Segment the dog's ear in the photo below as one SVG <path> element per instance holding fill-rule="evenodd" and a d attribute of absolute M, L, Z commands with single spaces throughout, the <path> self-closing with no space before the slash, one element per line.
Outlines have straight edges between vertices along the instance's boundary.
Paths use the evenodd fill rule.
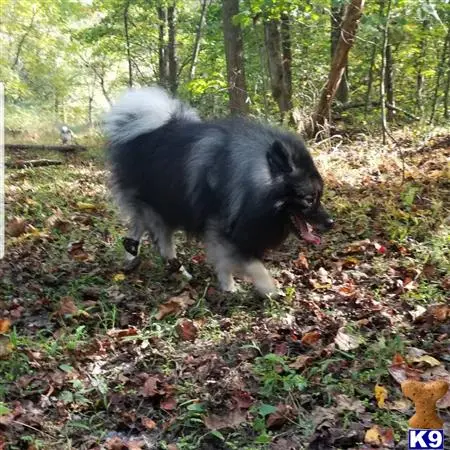
<path fill-rule="evenodd" d="M 273 174 L 280 174 L 289 173 L 293 171 L 292 163 L 289 152 L 286 148 L 281 141 L 277 140 L 273 142 L 273 143 L 270 149 L 267 153 L 267 159 L 270 167 Z"/>

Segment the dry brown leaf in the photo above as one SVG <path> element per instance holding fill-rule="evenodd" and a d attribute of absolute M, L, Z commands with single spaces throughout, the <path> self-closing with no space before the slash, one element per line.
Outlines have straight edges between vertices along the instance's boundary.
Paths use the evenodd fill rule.
<path fill-rule="evenodd" d="M 194 322 L 192 320 L 186 319 L 182 319 L 177 326 L 177 332 L 181 339 L 185 341 L 189 341 L 191 342 L 195 341 L 196 338 L 198 333 L 198 329 Z"/>
<path fill-rule="evenodd" d="M 321 333 L 319 331 L 315 330 L 316 331 L 311 331 L 304 334 L 301 340 L 301 343 L 307 345 L 313 346 L 315 344 L 319 341 L 321 337 Z"/>
<path fill-rule="evenodd" d="M 144 384 L 141 389 L 141 394 L 145 397 L 152 397 L 158 394 L 158 395 L 164 393 L 164 392 L 159 389 L 158 385 L 160 382 L 160 378 L 157 376 L 149 376 L 146 380 Z"/>
<path fill-rule="evenodd" d="M 299 253 L 298 257 L 297 259 L 293 261 L 293 265 L 298 268 L 300 269 L 307 270 L 309 269 L 309 264 L 307 259 L 304 253 Z"/>
<path fill-rule="evenodd" d="M 146 429 L 151 430 L 155 429 L 157 426 L 156 422 L 151 419 L 147 417 L 143 417 L 142 416 L 141 421 L 143 425 Z"/>
<path fill-rule="evenodd" d="M 246 409 L 250 408 L 254 402 L 254 399 L 248 392 L 244 391 L 236 391 L 232 397 L 235 402 L 237 407 L 239 408 Z"/>
<path fill-rule="evenodd" d="M 164 399 L 160 402 L 160 406 L 163 410 L 170 411 L 174 410 L 177 406 L 177 402 L 175 398 L 171 396 Z"/>
<path fill-rule="evenodd" d="M 128 327 L 130 328 L 124 329 L 114 329 L 108 330 L 106 334 L 111 337 L 118 338 L 120 338 L 128 336 L 133 336 L 138 334 L 138 329 L 133 326 Z"/>
<path fill-rule="evenodd" d="M 347 333 L 345 327 L 341 327 L 338 331 L 334 341 L 339 348 L 344 351 L 354 350 L 354 349 L 358 348 L 361 342 L 359 338 L 356 336 L 351 335 Z"/>
<path fill-rule="evenodd" d="M 76 305 L 73 297 L 67 296 L 61 298 L 56 313 L 56 315 L 62 316 L 67 315 L 77 315 L 79 311 L 78 307 Z"/>
<path fill-rule="evenodd" d="M 89 255 L 88 254 L 83 248 L 84 242 L 82 241 L 76 241 L 78 242 L 73 242 L 69 243 L 68 248 L 68 252 L 69 254 L 74 260 L 79 261 L 85 261 L 89 259 Z"/>
<path fill-rule="evenodd" d="M 0 334 L 4 334 L 8 333 L 9 330 L 11 325 L 11 321 L 8 319 L 0 319 Z"/>
<path fill-rule="evenodd" d="M 179 450 L 179 447 L 175 444 L 170 444 L 167 446 L 167 450 Z"/>
<path fill-rule="evenodd" d="M 405 363 L 399 364 L 393 364 L 387 368 L 392 377 L 400 384 L 407 379 L 414 379 L 419 380 L 423 373 L 421 370 L 416 369 L 409 366 Z"/>
<path fill-rule="evenodd" d="M 373 427 L 366 431 L 364 441 L 367 444 L 378 447 L 387 447 L 389 448 L 394 447 L 394 434 L 392 428 L 382 428 L 375 424 Z"/>
<path fill-rule="evenodd" d="M 12 237 L 17 237 L 23 234 L 25 234 L 27 227 L 27 223 L 24 219 L 17 217 L 13 217 L 6 225 L 6 229 L 5 227 L 6 234 Z"/>
<path fill-rule="evenodd" d="M 311 362 L 312 362 L 313 358 L 309 356 L 305 355 L 299 355 L 294 362 L 289 365 L 289 367 L 299 370 L 303 369 L 304 368 Z"/>
<path fill-rule="evenodd" d="M 449 305 L 445 305 L 441 304 L 443 305 L 432 305 L 429 309 L 428 307 L 427 313 L 437 321 L 439 322 L 443 322 L 450 318 L 450 307 Z"/>
<path fill-rule="evenodd" d="M 161 320 L 165 317 L 172 314 L 177 314 L 184 310 L 189 306 L 195 303 L 190 297 L 187 292 L 179 296 L 170 298 L 169 300 L 159 306 L 159 310 L 155 317 L 157 320 Z"/>
<path fill-rule="evenodd" d="M 46 220 L 46 224 L 47 228 L 54 229 L 55 229 L 63 233 L 66 233 L 72 229 L 72 223 L 67 220 L 63 219 L 60 215 L 56 214 L 51 216 Z"/>
<path fill-rule="evenodd" d="M 276 429 L 281 427 L 291 418 L 293 414 L 293 408 L 289 405 L 283 404 L 279 404 L 276 411 L 268 416 L 266 421 L 266 425 L 268 429 Z"/>
<path fill-rule="evenodd" d="M 205 417 L 204 422 L 207 428 L 211 430 L 218 430 L 226 428 L 233 428 L 238 426 L 246 420 L 246 412 L 239 409 L 235 409 L 228 412 L 228 414 L 221 416 L 215 414 L 211 414 Z"/>

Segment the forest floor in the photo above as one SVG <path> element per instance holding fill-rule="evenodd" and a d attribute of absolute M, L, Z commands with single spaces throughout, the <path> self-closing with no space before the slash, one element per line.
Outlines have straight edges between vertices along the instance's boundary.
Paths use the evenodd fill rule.
<path fill-rule="evenodd" d="M 7 233 L 6 257 L 0 262 L 0 449 L 119 449 L 218 450 L 222 449 L 323 450 L 339 449 L 406 448 L 408 420 L 414 413 L 413 405 L 401 392 L 400 384 L 405 378 L 450 380 L 450 349 L 449 262 L 450 192 L 448 166 L 450 135 L 438 135 L 420 145 L 404 137 L 397 137 L 401 152 L 361 135 L 335 148 L 325 143 L 312 148 L 327 184 L 324 204 L 332 211 L 337 224 L 318 247 L 308 247 L 294 239 L 267 255 L 266 263 L 286 294 L 279 300 L 261 300 L 243 280 L 239 294 L 223 294 L 216 289 L 216 281 L 200 244 L 186 245 L 183 235 L 179 239 L 180 268 L 166 268 L 147 241 L 143 246 L 141 267 L 134 273 L 122 272 L 124 230 L 107 196 L 105 168 L 99 153 L 67 157 L 62 166 L 9 170 L 6 177 Z M 450 393 L 438 403 L 450 439 Z"/>

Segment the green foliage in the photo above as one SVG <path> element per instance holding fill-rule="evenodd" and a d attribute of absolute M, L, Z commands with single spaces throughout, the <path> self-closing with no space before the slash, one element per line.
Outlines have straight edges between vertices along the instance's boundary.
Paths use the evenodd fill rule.
<path fill-rule="evenodd" d="M 97 0 L 90 2 L 80 0 L 26 1 L 5 0 L 0 28 L 3 51 L 0 56 L 0 78 L 6 83 L 7 129 L 20 130 L 49 130 L 64 122 L 72 124 L 86 124 L 91 120 L 99 119 L 109 103 L 128 83 L 127 47 L 124 30 L 124 2 L 120 0 Z M 298 0 L 249 0 L 241 2 L 240 11 L 234 20 L 243 28 L 247 85 L 252 114 L 277 121 L 277 109 L 271 95 L 264 44 L 263 22 L 266 18 L 278 20 L 283 13 L 289 15 L 292 50 L 293 101 L 301 116 L 312 111 L 328 73 L 330 57 L 330 1 L 302 2 Z M 390 35 L 394 60 L 394 87 L 397 105 L 427 119 L 431 106 L 444 40 L 450 20 L 450 6 L 448 2 L 431 3 L 424 0 L 394 0 L 392 5 Z M 226 115 L 228 99 L 220 0 L 207 2 L 206 18 L 200 37 L 200 48 L 194 77 L 190 79 L 189 72 L 200 15 L 200 2 L 192 0 L 178 4 L 176 29 L 179 94 L 194 104 L 204 116 Z M 135 85 L 159 82 L 159 45 L 157 4 L 143 0 L 132 0 L 129 7 L 129 48 Z M 350 54 L 348 73 L 351 101 L 365 101 L 372 51 L 376 47 L 373 69 L 374 81 L 370 95 L 373 100 L 378 100 L 380 57 L 379 40 L 386 19 L 377 2 L 366 2 L 357 40 Z M 367 124 L 378 122 L 378 109 L 370 110 L 364 115 L 359 108 L 345 118 Z M 443 95 L 438 95 L 436 119 L 441 120 L 443 112 Z M 444 70 L 437 91 L 443 94 L 449 70 Z M 416 87 L 419 75 L 423 82 L 420 98 Z M 398 113 L 397 120 L 402 122 L 410 120 Z"/>
<path fill-rule="evenodd" d="M 291 391 L 303 391 L 307 386 L 307 380 L 290 368 L 283 357 L 275 354 L 268 354 L 255 360 L 254 373 L 260 378 L 262 385 L 260 392 L 262 396 L 269 397 L 286 395 Z M 274 411 L 264 409 L 258 412 L 263 415 L 269 414 Z"/>

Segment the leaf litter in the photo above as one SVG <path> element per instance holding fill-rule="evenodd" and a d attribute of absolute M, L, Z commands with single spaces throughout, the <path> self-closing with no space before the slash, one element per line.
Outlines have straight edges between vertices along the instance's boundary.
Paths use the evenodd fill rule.
<path fill-rule="evenodd" d="M 69 437 L 76 448 L 97 448 L 100 439 L 102 448 L 151 448 L 154 442 L 166 441 L 169 449 L 184 439 L 193 448 L 201 448 L 189 441 L 210 431 L 211 448 L 222 448 L 222 438 L 234 440 L 234 446 L 252 446 L 255 439 L 267 439 L 274 448 L 355 448 L 401 448 L 405 425 L 414 408 L 401 394 L 400 384 L 404 379 L 449 380 L 449 308 L 444 299 L 449 283 L 430 249 L 439 245 L 440 216 L 430 216 L 418 201 L 412 207 L 403 205 L 402 188 L 392 185 L 388 178 L 371 178 L 365 166 L 349 186 L 336 169 L 328 184 L 327 201 L 336 211 L 338 226 L 321 248 L 304 249 L 294 240 L 268 255 L 268 262 L 286 293 L 278 302 L 260 302 L 242 282 L 243 292 L 226 296 L 215 289 L 213 272 L 204 262 L 204 250 L 195 243 L 180 247 L 181 266 L 190 276 L 162 271 L 149 241 L 143 241 L 141 266 L 126 275 L 113 247 L 124 231 L 106 210 L 105 174 L 94 165 L 72 164 L 64 174 L 60 168 L 51 169 L 58 178 L 84 179 L 74 186 L 72 198 L 66 206 L 53 200 L 60 199 L 58 189 L 48 187 L 37 171 L 27 175 L 34 192 L 7 190 L 6 195 L 13 196 L 8 253 L 0 265 L 0 372 L 8 380 L 6 396 L 0 402 L 8 412 L 0 416 L 0 441 L 19 443 L 25 429 L 37 439 L 44 439 L 47 448 L 59 448 Z M 419 169 L 432 157 L 423 153 L 414 157 L 419 170 L 408 172 L 406 183 L 421 183 L 424 194 L 441 201 L 444 189 L 441 177 L 428 180 Z M 394 234 L 408 220 L 410 238 L 404 241 Z M 439 407 L 447 419 L 450 400 L 446 395 Z M 88 432 L 81 433 L 70 427 L 74 416 Z M 360 154 L 348 147 L 346 152 L 357 161 Z M 380 408 L 391 425 L 379 422 Z M 9 177 L 8 186 L 24 181 Z M 399 171 L 398 165 L 392 164 L 390 176 Z"/>

